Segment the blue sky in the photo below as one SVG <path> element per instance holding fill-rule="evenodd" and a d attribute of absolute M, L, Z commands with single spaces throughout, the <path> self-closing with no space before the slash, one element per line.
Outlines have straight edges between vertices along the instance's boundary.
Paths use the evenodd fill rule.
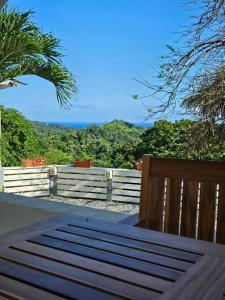
<path fill-rule="evenodd" d="M 68 121 L 72 122 L 87 121 L 110 121 L 114 119 L 122 119 L 133 122 L 143 121 L 146 115 L 146 111 L 143 105 L 129 96 L 134 93 L 145 94 L 149 92 L 131 78 L 153 80 L 156 74 L 154 70 L 159 64 L 161 55 L 165 54 L 165 46 L 174 42 L 178 37 L 177 33 L 186 22 L 187 18 L 187 13 L 182 0 L 65 0 L 8 0 L 10 5 L 19 7 L 22 12 L 32 8 L 35 12 L 33 20 L 46 32 L 51 31 L 60 39 L 63 47 L 64 63 L 76 77 L 79 93 L 73 100 L 73 108 L 68 111 L 61 111 L 57 103 L 54 87 L 46 81 L 33 77 L 24 77 L 23 80 L 29 85 L 1 91 L 1 103 L 8 107 L 14 107 L 24 114 L 28 119 L 43 121 Z"/>

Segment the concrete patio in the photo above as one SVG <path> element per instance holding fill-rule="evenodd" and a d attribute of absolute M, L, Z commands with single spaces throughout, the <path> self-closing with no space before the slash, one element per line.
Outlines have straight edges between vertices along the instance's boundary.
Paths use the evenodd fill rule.
<path fill-rule="evenodd" d="M 89 218 L 93 218 L 113 222 L 117 222 L 127 217 L 127 214 L 118 213 L 85 207 L 74 205 L 67 204 L 60 202 L 51 201 L 44 199 L 27 197 L 4 193 L 0 193 L 0 235 L 6 234 L 10 232 L 27 226 L 47 219 L 51 217 L 57 216 L 65 214 L 72 214 Z"/>

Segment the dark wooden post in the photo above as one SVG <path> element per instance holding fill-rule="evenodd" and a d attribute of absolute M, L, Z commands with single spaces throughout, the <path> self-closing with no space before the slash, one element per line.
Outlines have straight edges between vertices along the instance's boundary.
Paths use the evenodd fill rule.
<path fill-rule="evenodd" d="M 143 157 L 142 172 L 141 187 L 140 204 L 140 208 L 139 215 L 140 223 L 145 222 L 143 223 L 147 222 L 148 203 L 150 184 L 150 183 L 149 179 L 150 175 L 151 155 L 145 154 Z"/>

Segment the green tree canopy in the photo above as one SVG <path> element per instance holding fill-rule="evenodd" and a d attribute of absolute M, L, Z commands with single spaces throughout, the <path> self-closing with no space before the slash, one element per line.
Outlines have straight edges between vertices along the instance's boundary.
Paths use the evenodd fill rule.
<path fill-rule="evenodd" d="M 18 112 L 14 109 L 5 108 L 1 105 L 0 110 L 1 110 L 2 128 L 1 148 L 2 154 L 2 166 L 16 166 L 20 165 L 22 159 L 29 158 L 36 156 L 40 154 L 40 145 L 37 136 L 34 132 L 32 124 L 27 120 Z"/>

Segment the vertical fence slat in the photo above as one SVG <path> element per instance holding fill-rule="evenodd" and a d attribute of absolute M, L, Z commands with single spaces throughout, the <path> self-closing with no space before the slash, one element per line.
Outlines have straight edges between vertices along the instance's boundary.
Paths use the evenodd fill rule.
<path fill-rule="evenodd" d="M 167 189 L 166 198 L 165 219 L 165 224 L 164 231 L 168 233 L 177 234 L 179 233 L 179 222 L 180 212 L 181 192 L 181 187 L 182 179 L 177 179 L 171 178 L 167 180 Z"/>
<path fill-rule="evenodd" d="M 216 194 L 216 183 L 207 182 L 203 182 L 202 184 L 201 182 L 200 200 L 199 213 L 198 236 L 199 239 L 210 241 L 213 241 L 214 235 L 215 212 Z"/>
<path fill-rule="evenodd" d="M 198 195 L 198 182 L 194 181 L 184 181 L 183 185 L 182 204 L 181 225 L 181 227 L 180 234 L 184 236 L 195 238 L 196 228 L 197 207 Z"/>
<path fill-rule="evenodd" d="M 151 177 L 150 180 L 150 189 L 148 203 L 149 203 L 147 213 L 147 228 L 155 230 L 162 231 L 163 225 L 163 217 L 164 197 L 164 193 L 165 179 L 163 178 Z"/>
<path fill-rule="evenodd" d="M 145 225 L 147 226 L 147 212 L 149 204 L 149 199 L 150 181 L 150 172 L 151 156 L 149 155 L 144 155 L 143 158 L 143 165 L 141 183 L 141 194 L 140 198 L 141 198 L 140 204 L 139 215 L 140 222 L 142 222 L 146 223 Z"/>
<path fill-rule="evenodd" d="M 219 184 L 219 193 L 218 204 L 217 223 L 217 229 L 216 238 L 216 242 L 219 243 L 225 244 L 225 184 Z"/>

